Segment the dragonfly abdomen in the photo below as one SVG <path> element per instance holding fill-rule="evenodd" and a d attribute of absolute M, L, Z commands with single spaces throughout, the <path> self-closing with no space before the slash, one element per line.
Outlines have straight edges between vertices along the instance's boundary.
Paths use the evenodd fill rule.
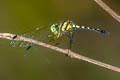
<path fill-rule="evenodd" d="M 98 28 L 94 28 L 86 26 L 83 26 L 75 25 L 72 27 L 75 27 L 77 29 L 89 30 L 97 32 L 104 35 L 108 34 L 110 33 L 106 31 Z"/>

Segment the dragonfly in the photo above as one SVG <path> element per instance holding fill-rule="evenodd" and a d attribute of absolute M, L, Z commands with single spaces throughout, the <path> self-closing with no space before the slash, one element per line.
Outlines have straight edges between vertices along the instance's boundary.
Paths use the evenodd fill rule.
<path fill-rule="evenodd" d="M 94 27 L 82 26 L 78 25 L 72 21 L 70 20 L 63 20 L 65 21 L 60 21 L 52 24 L 48 24 L 41 27 L 38 27 L 31 31 L 25 33 L 21 35 L 21 36 L 33 39 L 39 41 L 47 43 L 50 43 L 56 46 L 57 45 L 59 45 L 62 41 L 63 36 L 67 37 L 69 40 L 69 42 L 68 49 L 71 50 L 74 42 L 73 38 L 74 36 L 74 32 L 78 30 L 88 30 L 96 32 L 100 34 L 105 35 L 109 34 L 109 32 L 105 31 L 105 30 Z M 11 45 L 14 47 L 23 47 L 27 50 L 29 50 L 32 46 L 33 44 L 29 42 L 21 41 L 16 41 L 14 40 L 17 36 L 18 35 L 14 36 L 12 42 L 11 40 Z"/>

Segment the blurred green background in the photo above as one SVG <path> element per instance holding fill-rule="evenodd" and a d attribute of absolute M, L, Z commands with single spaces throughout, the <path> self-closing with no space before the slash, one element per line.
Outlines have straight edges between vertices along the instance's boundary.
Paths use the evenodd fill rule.
<path fill-rule="evenodd" d="M 103 36 L 94 32 L 90 31 L 77 31 L 74 40 L 75 40 L 75 44 L 72 50 L 80 54 L 100 61 L 120 67 L 120 36 L 119 38 L 120 32 L 120 23 L 119 23 L 114 19 L 92 0 L 0 0 L 0 32 L 7 32 L 11 33 L 20 34 L 33 29 L 39 26 L 53 22 L 55 22 L 61 20 L 68 20 L 66 19 L 72 20 L 79 25 L 94 26 L 107 30 L 111 33 L 107 36 Z M 120 78 L 120 73 L 109 70 L 92 64 L 81 60 L 72 59 L 68 57 L 66 57 L 62 54 L 52 50 L 44 48 L 45 47 L 38 46 L 37 50 L 33 50 L 32 53 L 39 53 L 42 55 L 40 56 L 24 56 L 24 49 L 18 48 L 14 48 L 9 45 L 10 41 L 6 40 L 0 39 L 0 80 L 89 80 L 119 80 Z M 108 5 L 119 14 L 120 12 L 120 0 L 102 0 Z"/>

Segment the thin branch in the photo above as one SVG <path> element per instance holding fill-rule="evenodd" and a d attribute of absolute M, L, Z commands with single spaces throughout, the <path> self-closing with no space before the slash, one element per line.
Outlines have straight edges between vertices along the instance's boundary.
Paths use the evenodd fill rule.
<path fill-rule="evenodd" d="M 120 16 L 108 6 L 101 0 L 93 0 L 107 12 L 116 20 L 120 23 Z"/>
<path fill-rule="evenodd" d="M 105 68 L 118 72 L 120 72 L 120 68 L 107 64 L 93 59 L 80 55 L 77 53 L 70 51 L 69 54 L 67 49 L 64 49 L 60 48 L 44 43 L 39 41 L 24 37 L 18 35 L 14 40 L 19 41 L 24 41 L 32 43 L 38 45 L 51 49 L 62 53 L 65 54 L 69 55 L 72 59 L 73 58 L 85 61 L 91 63 L 92 63 Z M 16 34 L 4 33 L 0 33 L 0 38 L 11 40 L 13 40 L 13 38 L 15 35 Z"/>

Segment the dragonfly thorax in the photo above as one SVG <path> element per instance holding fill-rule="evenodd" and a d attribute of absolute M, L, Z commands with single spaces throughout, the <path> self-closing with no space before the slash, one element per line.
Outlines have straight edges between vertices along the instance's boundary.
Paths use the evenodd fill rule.
<path fill-rule="evenodd" d="M 69 32 L 73 29 L 72 28 L 73 23 L 70 21 L 68 20 L 63 22 L 57 23 L 52 25 L 51 28 L 50 28 L 52 33 L 57 36 L 61 36 L 59 35 L 63 33 Z"/>

